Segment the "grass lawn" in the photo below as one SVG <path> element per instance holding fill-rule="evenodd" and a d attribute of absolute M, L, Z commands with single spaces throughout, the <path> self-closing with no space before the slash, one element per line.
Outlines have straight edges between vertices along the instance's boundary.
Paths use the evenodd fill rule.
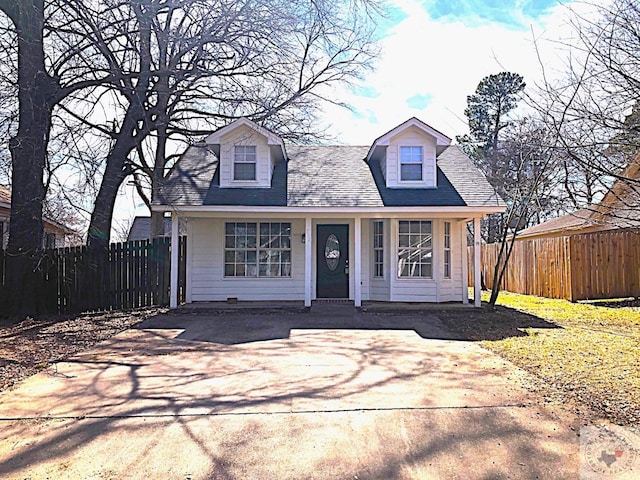
<path fill-rule="evenodd" d="M 565 301 L 501 292 L 497 304 L 503 307 L 497 313 L 516 314 L 520 312 L 544 320 L 561 328 L 524 327 L 520 330 L 527 334 L 481 341 L 482 345 L 532 373 L 548 383 L 604 415 L 612 421 L 624 425 L 638 425 L 640 421 L 640 308 L 613 302 L 573 303 Z M 488 300 L 488 292 L 483 292 L 483 300 Z"/>

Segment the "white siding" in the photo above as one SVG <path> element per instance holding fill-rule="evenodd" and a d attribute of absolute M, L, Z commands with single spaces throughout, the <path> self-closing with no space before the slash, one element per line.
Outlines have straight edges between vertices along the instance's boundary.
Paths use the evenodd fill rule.
<path fill-rule="evenodd" d="M 301 240 L 304 229 L 304 219 L 244 219 L 241 221 L 281 221 L 290 222 L 292 226 L 292 278 L 224 278 L 224 223 L 238 219 L 217 219 L 191 218 L 188 224 L 188 270 L 187 289 L 188 301 L 223 301 L 234 297 L 240 300 L 304 300 L 304 245 Z M 462 302 L 463 256 L 464 230 L 457 219 L 431 219 L 434 238 L 433 245 L 434 279 L 409 279 L 397 277 L 397 239 L 398 219 L 384 219 L 385 259 L 384 278 L 373 278 L 372 219 L 362 219 L 362 300 L 413 302 Z M 317 219 L 313 221 L 312 256 L 312 298 L 316 299 L 316 233 L 318 224 L 349 224 L 349 265 L 354 268 L 354 220 L 336 219 Z M 451 231 L 452 279 L 444 279 L 444 221 L 451 221 Z M 354 299 L 354 275 L 350 274 L 349 298 Z"/>
<path fill-rule="evenodd" d="M 369 284 L 371 273 L 371 264 L 370 257 L 372 257 L 371 250 L 372 241 L 371 224 L 369 219 L 360 219 L 362 228 L 361 231 L 362 242 L 361 247 L 361 300 L 365 301 L 369 299 Z"/>
<path fill-rule="evenodd" d="M 224 188 L 243 187 L 259 187 L 268 188 L 271 184 L 271 176 L 273 168 L 273 163 L 271 156 L 270 148 L 265 137 L 246 126 L 241 126 L 221 138 L 220 153 L 220 186 Z M 256 146 L 256 181 L 237 181 L 233 180 L 233 170 L 234 146 Z"/>
<path fill-rule="evenodd" d="M 385 177 L 387 186 L 391 188 L 423 188 L 436 187 L 436 139 L 415 127 L 411 127 L 391 138 L 390 143 L 386 150 L 386 162 L 381 161 L 381 165 L 386 165 L 386 173 Z M 404 182 L 400 181 L 400 175 L 399 152 L 401 146 L 422 146 L 423 152 L 423 182 Z"/>
<path fill-rule="evenodd" d="M 388 219 L 383 221 L 384 259 L 384 276 L 381 278 L 373 277 L 374 269 L 374 260 L 372 239 L 373 221 L 369 221 L 370 230 L 368 235 L 371 248 L 370 252 L 367 256 L 371 274 L 370 289 L 369 299 L 376 301 L 390 301 L 390 281 L 391 269 L 390 222 Z"/>
<path fill-rule="evenodd" d="M 438 268 L 441 276 L 441 280 L 439 290 L 439 301 L 442 302 L 462 301 L 462 275 L 463 271 L 461 251 L 462 252 L 461 242 L 462 242 L 461 230 L 457 219 L 448 219 L 439 221 L 440 229 L 439 242 L 441 246 L 441 252 L 444 252 L 444 221 L 449 221 L 451 224 L 451 279 L 444 279 L 444 253 L 441 254 Z"/>
<path fill-rule="evenodd" d="M 233 219 L 190 219 L 192 237 L 190 254 L 191 266 L 191 300 L 195 302 L 200 301 L 224 301 L 228 298 L 237 298 L 242 301 L 251 300 L 304 300 L 304 245 L 301 241 L 301 236 L 304 231 L 304 220 L 271 219 L 262 221 L 290 221 L 292 228 L 292 276 L 288 278 L 224 278 L 224 226 L 226 221 L 236 221 Z M 246 221 L 260 221 L 247 219 Z"/>

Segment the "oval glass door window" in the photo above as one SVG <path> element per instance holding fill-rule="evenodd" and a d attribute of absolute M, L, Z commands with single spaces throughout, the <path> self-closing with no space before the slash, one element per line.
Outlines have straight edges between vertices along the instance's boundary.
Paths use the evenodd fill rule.
<path fill-rule="evenodd" d="M 339 242 L 337 238 L 334 234 L 330 234 L 327 239 L 325 247 L 325 257 L 327 266 L 330 271 L 334 271 L 338 266 L 339 261 L 340 257 L 340 247 Z"/>

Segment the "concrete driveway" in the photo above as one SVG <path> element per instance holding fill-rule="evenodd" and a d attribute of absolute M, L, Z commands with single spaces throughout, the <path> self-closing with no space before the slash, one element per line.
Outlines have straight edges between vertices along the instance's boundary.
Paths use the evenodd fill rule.
<path fill-rule="evenodd" d="M 217 316 L 203 314 L 161 315 L 96 347 L 25 381 L 18 389 L 0 394 L 0 478 L 63 479 L 379 479 L 577 479 L 579 440 L 569 422 L 538 406 L 520 385 L 525 373 L 473 343 L 452 339 L 435 316 L 360 315 L 346 316 L 236 314 Z"/>

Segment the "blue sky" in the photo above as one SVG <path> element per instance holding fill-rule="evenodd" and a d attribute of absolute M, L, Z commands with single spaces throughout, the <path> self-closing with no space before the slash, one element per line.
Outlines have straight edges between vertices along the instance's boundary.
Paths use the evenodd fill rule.
<path fill-rule="evenodd" d="M 528 29 L 528 20 L 536 21 L 550 13 L 559 3 L 555 0 L 543 0 L 523 1 L 501 0 L 429 0 L 421 2 L 429 17 L 435 21 L 460 21 L 469 27 L 473 27 L 487 23 L 518 30 L 523 28 Z"/>
<path fill-rule="evenodd" d="M 572 1 L 540 0 L 389 0 L 389 14 L 378 30 L 382 52 L 373 72 L 366 75 L 366 80 L 353 89 L 335 91 L 334 95 L 352 107 L 351 111 L 328 106 L 325 113 L 325 120 L 338 143 L 368 145 L 377 137 L 413 115 L 453 138 L 466 132 L 465 108 L 467 95 L 472 94 L 480 80 L 487 75 L 506 70 L 522 74 L 529 87 L 541 82 L 541 69 L 534 46 L 535 36 L 547 74 L 562 71 L 561 58 L 556 50 L 558 39 L 567 34 L 567 5 L 573 5 Z"/>

